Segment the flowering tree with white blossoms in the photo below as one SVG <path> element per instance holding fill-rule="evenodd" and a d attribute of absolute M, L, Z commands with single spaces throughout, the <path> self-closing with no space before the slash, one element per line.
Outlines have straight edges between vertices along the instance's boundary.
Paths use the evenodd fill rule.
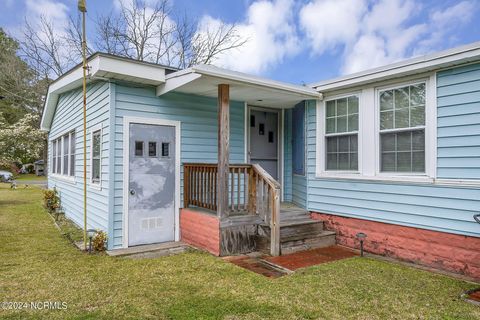
<path fill-rule="evenodd" d="M 0 112 L 0 164 L 5 165 L 13 163 L 21 163 L 23 164 L 30 163 L 42 157 L 42 153 L 46 136 L 47 135 L 38 128 L 39 115 L 29 113 L 14 124 L 8 124 Z"/>

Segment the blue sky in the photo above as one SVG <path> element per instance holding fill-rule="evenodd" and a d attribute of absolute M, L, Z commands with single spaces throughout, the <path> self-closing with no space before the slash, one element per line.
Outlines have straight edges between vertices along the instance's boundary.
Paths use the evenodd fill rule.
<path fill-rule="evenodd" d="M 206 27 L 213 27 L 220 22 L 237 25 L 238 33 L 249 40 L 244 47 L 220 57 L 215 63 L 220 66 L 293 83 L 309 83 L 375 67 L 408 58 L 480 40 L 480 0 L 442 1 L 382 0 L 304 0 L 300 1 L 286 0 L 231 0 L 225 1 L 201 0 L 171 0 L 173 13 L 185 13 L 199 20 L 199 30 Z M 12 34 L 19 36 L 23 20 L 35 21 L 42 14 L 55 21 L 60 29 L 67 15 L 76 12 L 76 0 L 0 0 L 0 26 Z M 97 13 L 115 10 L 115 2 L 126 0 L 87 0 L 88 15 L 93 18 Z"/>

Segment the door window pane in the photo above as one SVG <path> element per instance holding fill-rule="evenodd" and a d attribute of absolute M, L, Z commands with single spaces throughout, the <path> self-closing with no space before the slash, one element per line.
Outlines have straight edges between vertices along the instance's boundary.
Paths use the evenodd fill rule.
<path fill-rule="evenodd" d="M 143 141 L 135 141 L 135 156 L 143 156 L 143 149 L 144 145 Z"/>
<path fill-rule="evenodd" d="M 157 143 L 155 142 L 149 142 L 149 148 L 148 153 L 149 151 L 149 157 L 156 157 L 157 155 Z"/>
<path fill-rule="evenodd" d="M 169 157 L 169 153 L 170 151 L 169 149 L 170 143 L 166 142 L 163 142 L 162 145 L 162 157 Z"/>

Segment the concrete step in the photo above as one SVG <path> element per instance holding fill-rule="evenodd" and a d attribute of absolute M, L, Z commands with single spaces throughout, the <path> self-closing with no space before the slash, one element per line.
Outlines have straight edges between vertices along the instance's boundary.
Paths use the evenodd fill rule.
<path fill-rule="evenodd" d="M 149 258 L 155 258 L 174 254 L 179 253 L 186 251 L 189 246 L 179 240 L 178 242 L 168 242 L 155 244 L 134 246 L 128 248 L 118 249 L 107 251 L 107 255 L 118 257 L 122 257 L 134 259 Z"/>

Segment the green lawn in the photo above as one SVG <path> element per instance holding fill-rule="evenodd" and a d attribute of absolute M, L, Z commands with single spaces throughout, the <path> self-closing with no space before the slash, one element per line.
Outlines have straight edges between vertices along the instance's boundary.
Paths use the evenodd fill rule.
<path fill-rule="evenodd" d="M 19 174 L 15 176 L 15 180 L 20 182 L 23 181 L 46 181 L 46 177 L 44 176 L 38 176 L 35 174 Z"/>
<path fill-rule="evenodd" d="M 67 310 L 44 311 L 10 311 L 0 310 L 0 319 L 15 319 L 33 318 L 84 319 L 98 318 L 113 319 L 125 318 L 178 319 L 378 319 L 480 319 L 480 308 L 462 301 L 458 296 L 465 290 L 475 288 L 473 284 L 412 268 L 365 258 L 353 258 L 309 268 L 291 275 L 272 280 L 242 269 L 210 255 L 196 251 L 168 257 L 144 260 L 131 260 L 100 255 L 92 256 L 77 251 L 66 238 L 62 237 L 41 205 L 41 191 L 36 188 L 10 190 L 7 185 L 0 185 L 0 301 L 62 301 L 67 303 Z"/>

